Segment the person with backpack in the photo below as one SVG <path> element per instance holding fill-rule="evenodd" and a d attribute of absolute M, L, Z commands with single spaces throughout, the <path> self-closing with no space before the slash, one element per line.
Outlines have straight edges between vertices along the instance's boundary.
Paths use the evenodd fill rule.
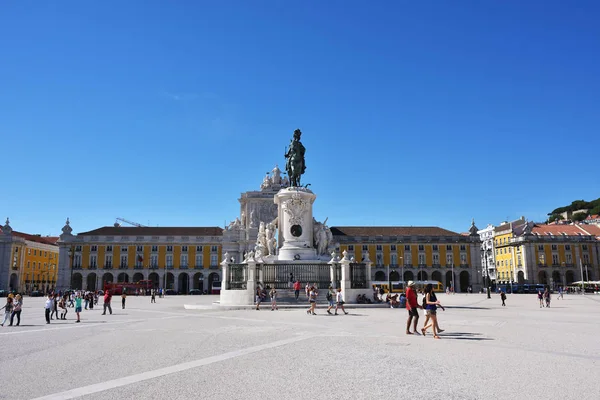
<path fill-rule="evenodd" d="M 504 291 L 501 291 L 500 297 L 501 297 L 502 302 L 502 306 L 505 306 L 506 295 Z"/>
<path fill-rule="evenodd" d="M 256 307 L 256 311 L 260 309 L 260 305 L 263 299 L 263 294 L 261 289 L 260 286 L 257 286 L 255 298 Z"/>
<path fill-rule="evenodd" d="M 543 308 L 544 307 L 543 302 L 543 292 L 542 294 L 541 290 L 538 290 L 538 294 L 537 296 L 539 301 L 540 307 L 541 308 Z"/>
<path fill-rule="evenodd" d="M 326 295 L 326 298 L 329 304 L 327 309 L 327 313 L 331 315 L 332 315 L 331 311 L 332 307 L 333 309 L 335 304 L 334 302 L 335 296 L 335 292 L 332 286 L 329 286 L 328 291 Z"/>

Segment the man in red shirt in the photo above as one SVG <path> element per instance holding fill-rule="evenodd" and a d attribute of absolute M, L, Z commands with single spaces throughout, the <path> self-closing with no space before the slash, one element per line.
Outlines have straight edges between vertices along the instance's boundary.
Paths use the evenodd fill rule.
<path fill-rule="evenodd" d="M 418 303 L 417 299 L 417 295 L 414 289 L 414 281 L 408 281 L 406 293 L 406 307 L 408 311 L 408 317 L 406 329 L 406 334 L 412 335 L 414 333 L 410 331 L 411 320 L 412 322 L 414 317 L 413 327 L 413 331 L 418 334 L 417 331 L 417 326 L 419 317 L 418 308 L 422 308 Z"/>
<path fill-rule="evenodd" d="M 108 307 L 108 309 L 111 315 L 112 313 L 112 309 L 111 305 L 112 295 L 111 295 L 109 290 L 106 290 L 104 297 L 104 311 L 102 315 L 105 315 Z"/>
<path fill-rule="evenodd" d="M 299 280 L 296 280 L 293 285 L 294 293 L 296 301 L 299 297 L 299 293 L 301 289 L 301 284 Z"/>

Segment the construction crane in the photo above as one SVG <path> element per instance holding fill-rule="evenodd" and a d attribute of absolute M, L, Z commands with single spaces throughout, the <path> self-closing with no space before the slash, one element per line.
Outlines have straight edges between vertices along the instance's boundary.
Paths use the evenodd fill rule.
<path fill-rule="evenodd" d="M 123 218 L 117 217 L 116 219 L 117 221 L 121 221 L 130 225 L 137 227 L 147 227 L 147 226 L 131 221 L 127 220 Z"/>

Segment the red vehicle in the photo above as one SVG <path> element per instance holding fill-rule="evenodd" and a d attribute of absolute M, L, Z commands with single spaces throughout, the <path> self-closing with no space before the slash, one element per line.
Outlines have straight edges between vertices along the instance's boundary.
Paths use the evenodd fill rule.
<path fill-rule="evenodd" d="M 110 290 L 110 293 L 114 295 L 120 295 L 124 292 L 129 295 L 133 295 L 138 294 L 141 288 L 142 293 L 146 294 L 154 287 L 154 283 L 149 280 L 142 280 L 135 283 L 125 282 L 121 282 L 117 283 L 109 282 L 105 283 L 104 287 L 104 291 Z"/>

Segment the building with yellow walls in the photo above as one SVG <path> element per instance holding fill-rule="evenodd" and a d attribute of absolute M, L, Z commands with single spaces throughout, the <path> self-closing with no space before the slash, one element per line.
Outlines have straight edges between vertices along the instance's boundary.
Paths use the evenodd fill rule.
<path fill-rule="evenodd" d="M 530 222 L 516 221 L 496 228 L 495 237 L 496 264 L 498 277 L 497 283 L 531 283 L 549 285 L 554 287 L 567 285 L 580 280 L 597 280 L 600 276 L 599 262 L 600 254 L 600 242 L 596 232 L 591 231 L 596 228 L 583 224 L 537 224 Z"/>
<path fill-rule="evenodd" d="M 58 237 L 51 237 L 24 233 L 13 230 L 8 219 L 0 232 L 0 289 L 28 293 L 35 290 L 46 292 L 52 290 L 56 285 L 58 274 L 58 261 L 59 249 L 57 243 Z"/>
<path fill-rule="evenodd" d="M 117 224 L 73 235 L 68 219 L 59 240 L 61 265 L 61 286 L 77 289 L 93 290 L 102 289 L 107 282 L 137 282 L 143 280 L 151 280 L 156 288 L 172 289 L 182 293 L 187 293 L 192 289 L 210 292 L 214 283 L 220 282 L 221 241 L 223 229 L 218 227 L 125 227 Z"/>
<path fill-rule="evenodd" d="M 339 253 L 346 251 L 350 258 L 360 262 L 365 259 L 371 260 L 372 264 L 372 281 L 388 281 L 431 280 L 440 282 L 446 287 L 454 287 L 457 292 L 466 292 L 469 287 L 479 288 L 483 282 L 480 265 L 480 243 L 476 228 L 473 223 L 469 234 L 464 235 L 438 227 L 331 227 L 335 242 L 339 244 Z"/>

